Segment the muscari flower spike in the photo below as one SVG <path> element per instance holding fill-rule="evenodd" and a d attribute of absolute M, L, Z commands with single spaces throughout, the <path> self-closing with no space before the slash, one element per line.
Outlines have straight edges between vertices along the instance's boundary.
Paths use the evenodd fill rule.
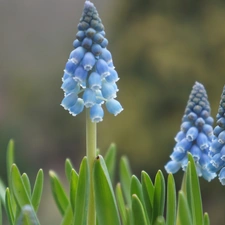
<path fill-rule="evenodd" d="M 62 79 L 63 83 L 61 87 L 65 94 L 61 104 L 71 115 L 75 116 L 82 112 L 85 107 L 90 109 L 90 117 L 93 122 L 99 122 L 103 120 L 104 112 L 102 108 L 102 104 L 106 103 L 106 108 L 110 114 L 118 115 L 123 109 L 120 103 L 116 100 L 118 89 L 116 83 L 119 79 L 118 75 L 113 64 L 112 56 L 109 50 L 107 49 L 108 41 L 105 37 L 104 27 L 97 11 L 93 3 L 86 1 L 84 5 L 83 13 L 78 26 L 78 31 L 76 35 L 76 38 L 73 43 L 74 50 L 70 54 L 69 58 L 65 66 L 63 78 Z"/>
<path fill-rule="evenodd" d="M 214 135 L 211 146 L 210 147 L 210 154 L 212 157 L 208 166 L 208 170 L 212 172 L 216 172 L 220 171 L 219 175 L 218 176 L 220 181 L 222 185 L 225 185 L 225 85 L 222 92 L 222 93 L 220 102 L 217 115 L 216 117 L 217 121 L 217 124 L 213 131 Z"/>
<path fill-rule="evenodd" d="M 168 173 L 176 173 L 181 167 L 185 172 L 188 162 L 187 152 L 191 153 L 195 161 L 198 175 L 209 181 L 216 177 L 216 173 L 208 170 L 207 166 L 210 162 L 209 149 L 213 136 L 213 119 L 210 115 L 210 107 L 206 91 L 203 85 L 197 82 L 196 82 L 191 92 L 185 111 L 182 121 L 181 127 L 175 138 L 176 143 L 173 152 L 170 156 L 171 160 L 165 165 L 165 168 Z"/>

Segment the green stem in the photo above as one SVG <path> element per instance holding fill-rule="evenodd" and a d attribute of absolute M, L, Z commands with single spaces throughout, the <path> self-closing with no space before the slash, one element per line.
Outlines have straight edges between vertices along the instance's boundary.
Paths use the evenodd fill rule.
<path fill-rule="evenodd" d="M 89 169 L 90 179 L 90 190 L 89 197 L 88 210 L 88 214 L 87 225 L 95 225 L 96 223 L 96 217 L 95 208 L 94 195 L 93 176 L 92 177 L 93 169 L 93 164 L 96 157 L 96 144 L 97 136 L 96 127 L 96 123 L 93 123 L 90 118 L 89 110 L 87 108 L 86 113 L 86 153 L 88 160 Z"/>

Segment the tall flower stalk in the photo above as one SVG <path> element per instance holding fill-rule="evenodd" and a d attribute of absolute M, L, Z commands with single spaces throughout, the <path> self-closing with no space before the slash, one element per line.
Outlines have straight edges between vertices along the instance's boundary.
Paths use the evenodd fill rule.
<path fill-rule="evenodd" d="M 86 107 L 86 153 L 88 161 L 90 180 L 90 186 L 88 210 L 88 225 L 94 225 L 96 220 L 95 211 L 94 193 L 92 172 L 93 168 L 93 164 L 96 157 L 96 123 L 101 122 L 104 116 L 104 111 L 102 106 L 105 102 L 105 106 L 108 112 L 115 115 L 119 114 L 123 109 L 120 103 L 115 99 L 117 96 L 118 88 L 116 83 L 119 79 L 118 75 L 115 69 L 110 51 L 107 49 L 108 41 L 105 37 L 104 27 L 97 11 L 93 3 L 86 1 L 84 5 L 83 13 L 77 28 L 76 38 L 73 43 L 74 50 L 70 53 L 69 58 L 65 66 L 63 78 L 62 79 L 63 83 L 61 87 L 64 92 L 64 97 L 61 104 L 71 115 L 75 116 L 81 113 Z"/>

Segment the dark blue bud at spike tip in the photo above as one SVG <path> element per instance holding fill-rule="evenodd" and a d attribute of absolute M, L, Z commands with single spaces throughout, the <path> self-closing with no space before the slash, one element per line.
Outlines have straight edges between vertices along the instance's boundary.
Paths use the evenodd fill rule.
<path fill-rule="evenodd" d="M 93 122 L 99 122 L 103 120 L 104 112 L 101 106 L 102 104 L 106 103 L 106 108 L 108 112 L 116 115 L 120 113 L 123 109 L 120 103 L 115 99 L 117 96 L 118 88 L 115 82 L 119 81 L 119 77 L 115 69 L 110 51 L 106 49 L 108 45 L 108 41 L 105 35 L 104 27 L 94 4 L 89 1 L 85 1 L 83 12 L 77 28 L 78 28 L 75 39 L 73 43 L 74 50 L 70 53 L 68 61 L 65 66 L 63 78 L 62 79 L 63 83 L 61 87 L 64 92 L 64 98 L 61 105 L 68 110 L 71 115 L 75 116 L 82 112 L 85 107 L 90 109 L 90 117 Z"/>
<path fill-rule="evenodd" d="M 207 166 L 211 159 L 208 154 L 213 134 L 213 126 L 212 128 L 213 119 L 210 115 L 210 107 L 206 91 L 203 85 L 197 82 L 196 82 L 190 94 L 185 111 L 184 115 L 182 118 L 182 123 L 180 129 L 175 138 L 176 144 L 173 152 L 170 157 L 172 159 L 166 164 L 165 168 L 167 172 L 175 173 L 181 168 L 186 171 L 188 161 L 187 154 L 188 152 L 191 153 L 195 161 L 198 176 L 201 176 L 205 179 L 209 181 L 213 179 L 216 175 L 215 171 L 209 171 Z M 181 157 L 177 152 L 183 153 L 185 157 Z"/>

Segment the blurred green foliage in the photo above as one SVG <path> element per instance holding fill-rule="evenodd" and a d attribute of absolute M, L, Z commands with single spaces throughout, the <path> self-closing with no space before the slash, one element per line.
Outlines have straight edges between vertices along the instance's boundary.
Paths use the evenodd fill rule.
<path fill-rule="evenodd" d="M 109 40 L 109 48 L 112 53 L 115 65 L 120 77 L 118 98 L 125 109 L 123 113 L 117 117 L 106 115 L 103 123 L 98 125 L 98 145 L 103 151 L 113 141 L 117 144 L 120 154 L 128 154 L 133 169 L 138 175 L 142 168 L 152 174 L 163 167 L 167 161 L 174 145 L 173 137 L 179 129 L 180 123 L 189 94 L 195 81 L 203 83 L 207 90 L 212 109 L 212 117 L 216 115 L 221 92 L 225 81 L 224 77 L 225 69 L 225 2 L 221 0 L 216 1 L 204 0 L 163 1 L 143 0 L 103 1 L 95 0 L 95 4 L 106 28 L 106 36 Z M 20 168 L 25 171 L 29 168 L 30 173 L 34 173 L 38 167 L 42 167 L 47 170 L 58 167 L 62 169 L 65 158 L 70 157 L 76 166 L 85 153 L 85 135 L 84 114 L 74 118 L 65 111 L 59 105 L 64 94 L 60 89 L 63 68 L 70 52 L 83 6 L 83 1 L 62 1 L 45 0 L 35 1 L 22 0 L 20 1 L 1 1 L 0 6 L 0 29 L 2 34 L 0 38 L 0 143 L 0 168 L 1 174 L 5 174 L 4 167 L 4 150 L 10 138 L 14 138 L 16 145 L 16 155 Z M 201 185 L 205 210 L 209 212 L 212 224 L 224 224 L 224 217 L 223 210 L 225 206 L 221 196 L 224 196 L 224 189 L 216 179 L 209 184 L 203 180 Z M 182 173 L 174 176 L 180 178 Z"/>

